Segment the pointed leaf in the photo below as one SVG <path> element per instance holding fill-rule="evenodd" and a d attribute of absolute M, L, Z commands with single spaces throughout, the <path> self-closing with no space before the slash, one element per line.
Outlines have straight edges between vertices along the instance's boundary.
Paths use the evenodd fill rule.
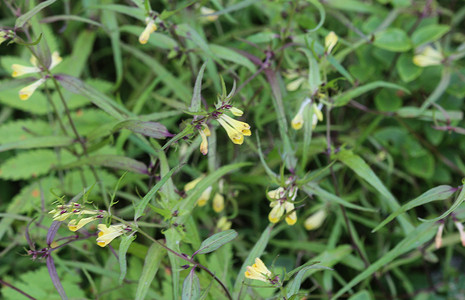
<path fill-rule="evenodd" d="M 192 112 L 197 112 L 200 110 L 201 98 L 201 90 L 203 75 L 207 64 L 207 60 L 202 66 L 198 74 L 195 82 L 193 94 L 190 107 L 189 106 L 189 111 Z"/>
<path fill-rule="evenodd" d="M 223 231 L 215 234 L 205 240 L 201 243 L 200 247 L 192 256 L 196 255 L 197 254 L 204 254 L 212 252 L 216 250 L 225 244 L 228 243 L 237 237 L 238 233 L 235 230 L 231 229 L 229 230 Z"/>
<path fill-rule="evenodd" d="M 145 258 L 144 264 L 141 276 L 139 280 L 135 297 L 136 300 L 142 300 L 146 298 L 147 293 L 154 278 L 159 268 L 160 264 L 162 260 L 166 254 L 166 250 L 164 249 L 156 243 L 153 243 L 150 247 Z"/>
<path fill-rule="evenodd" d="M 189 274 L 185 279 L 183 284 L 182 299 L 183 300 L 195 300 L 199 298 L 200 294 L 200 285 L 198 276 L 195 273 L 195 268 L 192 268 Z"/>

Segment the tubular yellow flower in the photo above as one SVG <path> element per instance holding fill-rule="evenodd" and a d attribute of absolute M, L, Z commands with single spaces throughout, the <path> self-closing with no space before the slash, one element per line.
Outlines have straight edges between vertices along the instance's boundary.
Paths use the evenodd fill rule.
<path fill-rule="evenodd" d="M 236 144 L 240 145 L 243 143 L 244 139 L 244 135 L 239 131 L 227 124 L 221 117 L 218 119 L 217 120 L 220 124 L 226 131 L 228 135 L 228 136 L 234 144 Z"/>
<path fill-rule="evenodd" d="M 209 199 L 211 194 L 212 188 L 210 185 L 209 187 L 204 190 L 201 195 L 197 201 L 197 205 L 200 207 L 205 206 Z"/>
<path fill-rule="evenodd" d="M 221 230 L 222 231 L 229 230 L 231 227 L 232 223 L 224 216 L 223 217 L 222 216 L 218 222 L 217 227 L 217 228 Z"/>
<path fill-rule="evenodd" d="M 338 41 L 338 37 L 332 30 L 325 38 L 325 43 L 326 53 L 329 54 L 330 54 L 335 45 L 336 45 Z"/>
<path fill-rule="evenodd" d="M 74 232 L 78 230 L 87 224 L 97 219 L 97 216 L 93 216 L 91 217 L 83 218 L 77 222 L 77 219 L 75 219 L 71 220 L 68 224 L 68 228 L 69 230 Z"/>
<path fill-rule="evenodd" d="M 326 214 L 325 209 L 321 209 L 306 219 L 304 223 L 304 226 L 306 230 L 314 230 L 320 227 L 325 219 L 326 218 Z"/>
<path fill-rule="evenodd" d="M 293 203 L 288 201 L 287 200 L 284 204 L 285 209 L 287 214 L 290 213 L 285 219 L 286 223 L 291 226 L 295 224 L 297 220 L 297 216 L 295 211 L 294 210 L 295 208 Z M 293 212 L 291 213 L 289 212 Z"/>
<path fill-rule="evenodd" d="M 124 227 L 124 225 L 112 225 L 108 227 L 104 224 L 99 224 L 98 227 L 99 232 L 96 240 L 98 245 L 101 247 L 104 247 L 109 244 L 112 240 L 121 235 L 125 232 Z"/>
<path fill-rule="evenodd" d="M 17 64 L 13 64 L 12 67 L 13 70 L 12 77 L 18 77 L 27 74 L 40 72 L 41 71 L 40 68 L 36 67 L 37 66 L 29 67 Z"/>
<path fill-rule="evenodd" d="M 428 46 L 422 50 L 420 53 L 414 56 L 413 61 L 417 66 L 424 67 L 429 66 L 438 65 L 442 64 L 444 57 L 441 53 L 432 47 Z"/>
<path fill-rule="evenodd" d="M 315 128 L 318 122 L 319 121 L 323 121 L 323 115 L 321 110 L 323 106 L 323 104 L 322 103 L 318 104 L 318 107 L 314 102 L 313 104 L 313 111 L 312 126 L 313 130 Z"/>
<path fill-rule="evenodd" d="M 296 115 L 291 122 L 291 125 L 294 130 L 300 130 L 302 127 L 304 123 L 303 113 L 306 106 L 311 103 L 312 100 L 311 99 L 307 97 L 302 103 Z"/>
<path fill-rule="evenodd" d="M 255 264 L 251 266 L 247 266 L 247 270 L 245 273 L 245 277 L 251 279 L 258 280 L 269 283 L 272 275 L 271 271 L 267 268 L 260 258 L 256 258 L 255 260 Z"/>
<path fill-rule="evenodd" d="M 150 17 L 146 18 L 146 26 L 143 32 L 140 34 L 139 39 L 140 44 L 146 44 L 148 41 L 150 37 L 150 34 L 157 30 L 157 26 L 155 24 L 155 20 L 152 18 L 148 18 Z"/>
<path fill-rule="evenodd" d="M 200 9 L 201 14 L 203 15 L 207 15 L 215 13 L 216 11 L 210 8 L 204 7 L 202 6 Z M 218 19 L 218 15 L 212 15 L 208 16 L 202 16 L 201 18 L 204 20 L 211 22 L 213 22 Z"/>
<path fill-rule="evenodd" d="M 203 155 L 207 155 L 208 153 L 208 142 L 207 137 L 204 130 L 200 130 L 199 132 L 202 138 L 202 141 L 200 145 L 200 151 Z"/>
<path fill-rule="evenodd" d="M 213 199 L 213 208 L 216 213 L 217 213 L 221 212 L 224 208 L 224 196 L 221 194 L 220 193 L 216 193 Z"/>
<path fill-rule="evenodd" d="M 300 77 L 295 80 L 292 81 L 286 85 L 286 89 L 289 91 L 295 91 L 304 83 L 305 79 L 304 77 Z"/>
<path fill-rule="evenodd" d="M 239 117 L 243 115 L 243 111 L 235 107 L 233 107 L 230 109 L 231 113 L 235 116 L 238 116 Z"/>
<path fill-rule="evenodd" d="M 245 136 L 251 136 L 250 125 L 244 122 L 239 121 L 232 118 L 224 114 L 220 116 L 220 119 L 224 120 L 236 130 L 240 132 Z"/>
<path fill-rule="evenodd" d="M 23 88 L 19 91 L 19 96 L 21 100 L 27 100 L 35 91 L 38 87 L 44 83 L 46 79 L 42 78 L 35 82 Z"/>
<path fill-rule="evenodd" d="M 284 213 L 284 210 L 285 208 L 282 202 L 283 201 L 277 200 L 270 203 L 270 207 L 274 208 L 270 211 L 268 218 L 271 223 L 277 223 L 280 219 Z"/>
<path fill-rule="evenodd" d="M 436 249 L 439 249 L 442 245 L 442 235 L 444 227 L 444 223 L 441 223 L 438 229 L 437 233 L 435 237 L 435 245 Z"/>
<path fill-rule="evenodd" d="M 460 234 L 460 238 L 463 246 L 465 247 L 465 233 L 463 224 L 457 221 L 455 222 L 454 222 Z"/>
<path fill-rule="evenodd" d="M 51 63 L 49 68 L 50 70 L 52 69 L 62 61 L 62 58 L 57 51 L 54 51 L 52 54 L 51 59 Z M 34 57 L 33 57 L 34 59 L 36 58 Z"/>
<path fill-rule="evenodd" d="M 194 188 L 205 176 L 204 174 L 200 175 L 199 177 L 188 183 L 184 186 L 184 191 L 186 192 Z"/>

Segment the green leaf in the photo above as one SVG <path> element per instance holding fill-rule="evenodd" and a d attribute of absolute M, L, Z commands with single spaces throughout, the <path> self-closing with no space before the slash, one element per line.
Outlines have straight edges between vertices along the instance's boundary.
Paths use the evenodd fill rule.
<path fill-rule="evenodd" d="M 306 0 L 306 1 L 311 3 L 312 4 L 317 8 L 320 15 L 318 24 L 312 29 L 307 29 L 306 32 L 313 32 L 318 30 L 324 23 L 326 16 L 325 11 L 323 5 L 319 2 L 315 0 Z"/>
<path fill-rule="evenodd" d="M 54 132 L 47 122 L 40 120 L 22 119 L 18 119 L 4 124 L 0 125 L 0 144 L 4 144 L 28 139 L 36 136 L 40 134 L 46 135 L 50 135 Z"/>
<path fill-rule="evenodd" d="M 134 220 L 136 220 L 140 217 L 141 217 L 146 207 L 152 198 L 158 191 L 159 189 L 163 187 L 163 186 L 173 174 L 175 172 L 182 168 L 182 165 L 178 165 L 178 166 L 172 169 L 158 181 L 156 185 L 150 189 L 150 190 L 139 203 L 135 206 Z"/>
<path fill-rule="evenodd" d="M 15 28 L 19 28 L 23 27 L 26 22 L 43 9 L 49 6 L 55 2 L 57 1 L 55 0 L 47 0 L 47 1 L 40 2 L 42 3 L 36 5 L 30 10 L 26 13 L 22 15 L 16 20 L 15 24 Z"/>
<path fill-rule="evenodd" d="M 185 279 L 183 283 L 182 300 L 194 300 L 199 299 L 200 295 L 200 285 L 199 280 L 196 274 L 195 273 L 195 268 L 192 268 L 188 275 Z"/>
<path fill-rule="evenodd" d="M 195 82 L 193 93 L 190 106 L 189 111 L 194 113 L 200 111 L 201 99 L 201 92 L 202 80 L 204 72 L 205 69 L 207 65 L 207 61 L 205 62 L 204 62 L 200 69 Z"/>
<path fill-rule="evenodd" d="M 413 208 L 432 202 L 432 201 L 445 200 L 452 196 L 455 193 L 456 189 L 450 186 L 446 185 L 442 185 L 431 189 L 427 191 L 418 197 L 410 201 L 391 214 L 375 228 L 371 231 L 373 232 L 377 231 L 395 218 L 399 215 Z"/>
<path fill-rule="evenodd" d="M 386 10 L 379 6 L 374 4 L 375 3 L 368 3 L 358 0 L 330 0 L 326 2 L 325 3 L 325 4 L 333 8 L 351 12 L 368 13 L 379 14 L 383 14 L 387 11 Z"/>
<path fill-rule="evenodd" d="M 213 44 L 209 44 L 209 46 L 213 54 L 215 54 L 218 58 L 235 63 L 241 65 L 245 67 L 250 71 L 254 73 L 256 72 L 256 66 L 243 56 L 238 53 L 235 51 L 223 46 Z"/>
<path fill-rule="evenodd" d="M 375 39 L 373 43 L 376 47 L 386 50 L 394 52 L 403 52 L 407 51 L 411 49 L 411 42 L 405 31 L 397 28 L 389 28 L 376 34 L 375 35 Z"/>
<path fill-rule="evenodd" d="M 448 210 L 438 217 L 433 219 L 425 220 L 422 219 L 422 221 L 429 222 L 435 222 L 444 218 L 450 214 L 458 208 L 465 200 L 465 188 L 461 188 L 463 189 L 461 191 L 452 205 Z"/>
<path fill-rule="evenodd" d="M 382 257 L 372 264 L 364 271 L 360 273 L 335 294 L 331 299 L 337 299 L 347 292 L 353 287 L 367 278 L 383 267 L 387 265 L 397 257 L 406 253 L 411 250 L 420 246 L 431 239 L 435 235 L 438 225 L 433 223 L 426 223 L 421 225 L 412 231 L 399 243 L 391 250 L 388 252 L 383 254 Z"/>
<path fill-rule="evenodd" d="M 238 234 L 235 230 L 231 229 L 229 230 L 223 231 L 215 234 L 208 238 L 202 242 L 199 248 L 192 256 L 196 255 L 197 254 L 204 254 L 212 252 L 216 250 L 225 244 L 229 243 L 231 241 L 236 238 Z"/>
<path fill-rule="evenodd" d="M 450 30 L 450 26 L 446 25 L 431 24 L 420 28 L 415 31 L 412 35 L 411 39 L 414 46 L 415 47 L 417 47 L 427 43 L 435 41 L 440 38 Z"/>
<path fill-rule="evenodd" d="M 386 88 L 395 89 L 403 91 L 408 94 L 410 94 L 409 90 L 399 85 L 387 82 L 381 81 L 375 81 L 377 82 L 372 82 L 364 85 L 345 92 L 335 97 L 335 106 L 342 106 L 347 104 L 350 100 L 359 96 L 367 92 L 377 88 Z"/>
<path fill-rule="evenodd" d="M 37 177 L 48 173 L 59 162 L 56 153 L 52 150 L 32 150 L 30 151 L 22 152 L 15 156 L 6 160 L 0 167 L 0 178 L 5 179 L 13 180 L 28 179 L 32 177 Z M 71 154 L 63 151 L 61 159 L 61 163 L 69 162 L 72 158 Z"/>
<path fill-rule="evenodd" d="M 402 53 L 399 58 L 396 64 L 396 68 L 399 75 L 402 80 L 403 81 L 407 83 L 412 81 L 419 77 L 421 74 L 423 70 L 421 67 L 417 66 L 413 63 L 413 54 L 409 53 Z"/>
<path fill-rule="evenodd" d="M 119 246 L 118 255 L 119 260 L 120 270 L 119 284 L 122 284 L 127 272 L 127 262 L 126 255 L 130 245 L 135 240 L 136 236 L 133 234 L 129 235 L 125 235 L 121 238 L 121 242 Z"/>
<path fill-rule="evenodd" d="M 306 266 L 300 270 L 292 281 L 287 287 L 287 298 L 292 297 L 292 295 L 297 294 L 299 291 L 302 281 L 305 280 L 305 276 L 307 272 L 308 271 L 314 269 L 312 270 L 319 269 L 323 269 L 332 270 L 332 269 L 327 267 L 315 265 L 309 265 L 311 266 Z"/>
<path fill-rule="evenodd" d="M 163 124 L 156 122 L 145 122 L 137 120 L 127 120 L 121 122 L 117 124 L 113 127 L 113 131 L 117 131 L 121 129 L 127 129 L 136 133 L 142 134 L 142 135 L 158 139 L 164 139 L 169 136 L 174 136 L 169 133 L 167 129 Z"/>
<path fill-rule="evenodd" d="M 106 33 L 108 33 L 110 38 L 113 52 L 113 58 L 116 75 L 115 89 L 118 88 L 122 81 L 123 77 L 123 63 L 119 28 L 115 12 L 108 10 L 104 10 L 102 14 L 101 19 L 103 24 L 106 28 Z"/>
<path fill-rule="evenodd" d="M 144 163 L 128 157 L 123 156 L 111 155 L 95 155 L 87 157 L 84 157 L 72 163 L 63 166 L 62 169 L 70 168 L 79 167 L 83 165 L 102 166 L 119 169 L 141 174 L 148 174 L 148 168 Z"/>
<path fill-rule="evenodd" d="M 40 137 L 32 137 L 22 141 L 12 142 L 0 145 L 0 152 L 1 152 L 13 149 L 26 149 L 39 148 L 60 147 L 64 147 L 73 144 L 74 140 L 73 138 L 64 136 L 44 136 Z"/>
<path fill-rule="evenodd" d="M 271 233 L 272 227 L 273 229 L 273 224 L 269 224 L 263 232 L 260 238 L 249 253 L 247 257 L 242 265 L 240 271 L 236 274 L 238 274 L 235 281 L 233 291 L 233 298 L 238 300 L 238 296 L 242 288 L 243 283 L 247 266 L 251 266 L 254 262 L 256 258 L 262 255 L 268 243 Z"/>
<path fill-rule="evenodd" d="M 88 8 L 91 9 L 97 9 L 108 10 L 116 12 L 130 16 L 144 22 L 144 21 L 146 17 L 145 12 L 144 10 L 126 5 L 112 4 L 106 4 L 104 5 L 93 5 Z"/>
<path fill-rule="evenodd" d="M 435 168 L 435 161 L 434 156 L 430 153 L 425 153 L 425 154 L 409 158 L 409 159 L 405 161 L 405 166 L 410 174 L 418 177 L 426 179 L 430 179 L 433 177 Z"/>
<path fill-rule="evenodd" d="M 156 243 L 153 243 L 150 247 L 145 258 L 143 269 L 139 280 L 135 297 L 136 300 L 142 300 L 146 298 L 147 293 L 154 278 L 157 272 L 162 261 L 166 254 L 166 250 L 164 249 Z"/>
<path fill-rule="evenodd" d="M 361 158 L 357 155 L 353 154 L 352 151 L 342 150 L 335 157 L 351 169 L 359 176 L 365 180 L 371 185 L 387 200 L 387 204 L 392 211 L 396 211 L 400 207 L 397 200 L 395 198 L 383 184 L 381 180 L 377 176 L 370 168 L 366 162 Z M 403 229 L 406 234 L 413 230 L 413 226 L 405 216 L 399 214 L 398 219 Z"/>

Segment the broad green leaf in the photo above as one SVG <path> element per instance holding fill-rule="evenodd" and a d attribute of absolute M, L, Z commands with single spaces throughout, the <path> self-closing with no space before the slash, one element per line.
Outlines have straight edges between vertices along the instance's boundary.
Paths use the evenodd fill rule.
<path fill-rule="evenodd" d="M 36 5 L 30 10 L 28 12 L 23 14 L 16 20 L 15 24 L 15 28 L 19 28 L 23 27 L 26 22 L 43 9 L 49 6 L 55 2 L 57 1 L 55 0 L 47 0 L 47 1 L 40 2 L 42 3 Z"/>
<path fill-rule="evenodd" d="M 442 74 L 441 80 L 440 81 L 434 90 L 423 103 L 420 109 L 422 111 L 426 110 L 428 107 L 434 103 L 439 100 L 439 99 L 444 93 L 449 85 L 451 78 L 451 70 L 448 68 L 444 68 Z"/>
<path fill-rule="evenodd" d="M 375 188 L 383 197 L 387 202 L 387 204 L 392 211 L 396 211 L 400 207 L 396 199 L 384 185 L 382 182 L 363 159 L 357 155 L 353 154 L 352 151 L 342 150 L 336 156 L 336 158 L 353 170 L 356 174 L 362 178 Z M 413 230 L 413 226 L 405 215 L 400 215 L 397 217 L 405 233 L 407 234 Z"/>
<path fill-rule="evenodd" d="M 0 125 L 0 144 L 4 144 L 28 139 L 38 135 L 51 135 L 53 131 L 49 123 L 38 119 L 37 120 L 25 119 L 17 119 Z"/>
<path fill-rule="evenodd" d="M 450 26 L 446 25 L 430 24 L 432 25 L 425 26 L 418 29 L 413 33 L 411 39 L 414 46 L 415 47 L 417 47 L 424 44 L 435 41 L 440 38 L 450 30 Z"/>
<path fill-rule="evenodd" d="M 364 280 L 380 269 L 387 265 L 396 258 L 408 252 L 409 251 L 422 245 L 431 239 L 435 235 L 438 225 L 433 223 L 423 223 L 414 230 L 409 233 L 406 237 L 391 250 L 381 256 L 382 257 L 372 264 L 364 271 L 360 273 L 334 295 L 331 299 L 337 299 L 340 297 L 356 285 Z"/>
<path fill-rule="evenodd" d="M 360 291 L 350 297 L 349 300 L 372 300 L 372 296 L 370 294 L 367 290 L 364 290 Z"/>
<path fill-rule="evenodd" d="M 73 144 L 74 140 L 73 138 L 64 136 L 42 136 L 40 137 L 32 137 L 21 141 L 13 142 L 8 143 L 0 145 L 0 152 L 1 152 L 13 149 L 26 149 L 41 148 L 60 147 L 64 147 Z"/>
<path fill-rule="evenodd" d="M 396 64 L 396 68 L 399 75 L 402 80 L 403 81 L 407 83 L 412 81 L 419 77 L 421 74 L 423 70 L 421 67 L 417 66 L 413 63 L 413 55 L 409 53 L 402 53 L 399 58 Z"/>
<path fill-rule="evenodd" d="M 263 232 L 260 238 L 256 243 L 249 253 L 247 257 L 242 265 L 240 271 L 236 274 L 238 274 L 235 281 L 233 291 L 233 299 L 237 299 L 243 285 L 245 277 L 245 273 L 247 266 L 251 266 L 254 262 L 257 257 L 259 258 L 263 253 L 268 243 L 271 233 L 274 224 L 269 224 Z"/>
<path fill-rule="evenodd" d="M 136 300 L 142 300 L 146 298 L 147 293 L 154 278 L 157 272 L 162 261 L 166 254 L 166 250 L 164 249 L 156 243 L 153 243 L 150 247 L 145 258 L 143 269 L 139 280 L 135 297 Z"/>
<path fill-rule="evenodd" d="M 431 189 L 427 191 L 418 197 L 410 201 L 391 214 L 375 228 L 371 231 L 373 232 L 377 231 L 395 218 L 399 215 L 413 208 L 432 202 L 432 201 L 445 200 L 452 196 L 455 193 L 456 189 L 450 186 L 446 185 L 442 185 Z"/>
<path fill-rule="evenodd" d="M 400 90 L 408 94 L 410 94 L 409 90 L 399 85 L 387 82 L 381 81 L 375 81 L 377 82 L 372 82 L 364 85 L 345 92 L 335 97 L 335 106 L 341 106 L 345 105 L 352 99 L 362 95 L 374 89 L 379 88 L 387 88 Z"/>
<path fill-rule="evenodd" d="M 146 207 L 150 201 L 155 195 L 162 186 L 170 179 L 174 172 L 178 170 L 183 166 L 181 165 L 178 166 L 172 169 L 158 181 L 156 185 L 151 188 L 150 190 L 139 203 L 138 202 L 135 208 L 134 217 L 135 222 L 139 217 L 141 217 Z"/>
<path fill-rule="evenodd" d="M 188 275 L 185 279 L 183 283 L 182 300 L 195 300 L 199 299 L 200 295 L 200 286 L 199 279 L 195 273 L 195 268 L 192 268 Z"/>
<path fill-rule="evenodd" d="M 424 154 L 409 158 L 405 163 L 406 170 L 412 175 L 415 176 L 426 179 L 430 179 L 433 177 L 435 168 L 435 160 L 432 154 L 428 152 Z"/>
<path fill-rule="evenodd" d="M 373 44 L 377 47 L 386 50 L 394 52 L 403 52 L 407 51 L 411 49 L 411 42 L 405 31 L 397 28 L 389 28 L 376 34 L 375 33 L 375 38 Z"/>
<path fill-rule="evenodd" d="M 122 284 L 127 272 L 127 262 L 126 255 L 129 248 L 132 242 L 135 240 L 136 236 L 133 234 L 129 235 L 125 235 L 121 238 L 121 242 L 119 246 L 118 252 L 118 256 L 120 268 L 120 271 L 119 284 Z"/>
<path fill-rule="evenodd" d="M 193 256 L 197 254 L 204 254 L 212 252 L 216 250 L 225 244 L 228 243 L 237 237 L 237 235 L 238 235 L 236 231 L 232 229 L 224 231 L 215 234 L 208 238 L 202 242 L 199 248 L 193 255 Z"/>
<path fill-rule="evenodd" d="M 200 111 L 201 101 L 201 92 L 202 82 L 204 71 L 207 65 L 207 62 L 204 62 L 200 69 L 195 82 L 193 93 L 190 106 L 189 107 L 189 111 L 194 113 Z"/>
<path fill-rule="evenodd" d="M 53 168 L 58 165 L 60 161 L 58 160 L 57 155 L 53 150 L 31 150 L 29 151 L 22 152 L 15 156 L 4 161 L 0 167 L 0 178 L 4 179 L 13 180 L 27 179 L 40 176 L 48 173 Z M 62 164 L 72 161 L 72 156 L 67 152 L 62 152 L 61 159 Z"/>
<path fill-rule="evenodd" d="M 44 115 L 50 112 L 46 97 L 39 91 L 34 92 L 31 96 L 27 101 L 21 101 L 19 97 L 19 90 L 25 86 L 32 83 L 26 79 L 17 79 L 14 81 L 19 81 L 23 85 L 17 86 L 15 85 L 19 82 L 12 83 L 12 88 L 7 90 L 0 91 L 0 103 L 17 109 L 37 115 Z"/>

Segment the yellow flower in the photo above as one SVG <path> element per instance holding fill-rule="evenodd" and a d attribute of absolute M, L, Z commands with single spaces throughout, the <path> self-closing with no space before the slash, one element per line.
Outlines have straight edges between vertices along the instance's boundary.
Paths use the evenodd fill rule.
<path fill-rule="evenodd" d="M 293 203 L 289 201 L 277 200 L 270 203 L 270 207 L 274 208 L 270 211 L 268 218 L 271 223 L 277 223 L 281 218 L 285 211 L 287 215 L 285 220 L 287 224 L 291 226 L 295 224 L 297 220 L 297 216 L 295 211 L 294 210 L 295 208 Z"/>
<path fill-rule="evenodd" d="M 49 214 L 53 214 L 53 217 L 52 217 L 54 221 L 63 221 L 65 220 L 72 215 L 77 215 L 77 214 L 81 215 L 92 214 L 97 214 L 101 212 L 99 212 L 91 210 L 83 210 L 81 209 L 81 205 L 77 203 L 72 203 L 64 205 L 59 205 L 54 209 L 49 212 Z"/>
<path fill-rule="evenodd" d="M 204 190 L 198 200 L 196 204 L 199 206 L 205 206 L 208 201 L 209 200 L 212 189 L 212 187 L 210 186 Z M 205 176 L 203 173 L 200 177 L 186 184 L 184 188 L 184 192 L 185 190 L 186 192 L 194 188 Z"/>
<path fill-rule="evenodd" d="M 251 279 L 259 280 L 265 282 L 270 282 L 272 274 L 271 272 L 265 265 L 260 258 L 256 258 L 255 260 L 255 264 L 251 266 L 247 266 L 247 270 L 245 273 L 245 277 Z"/>
<path fill-rule="evenodd" d="M 312 126 L 313 130 L 315 128 L 318 122 L 319 121 L 323 121 L 323 115 L 321 110 L 323 106 L 323 104 L 322 103 L 318 104 L 318 107 L 314 102 L 313 104 L 313 111 Z"/>
<path fill-rule="evenodd" d="M 444 58 L 444 57 L 441 53 L 432 47 L 428 46 L 422 50 L 420 53 L 414 56 L 413 61 L 415 65 L 422 67 L 437 65 L 441 65 Z"/>
<path fill-rule="evenodd" d="M 295 80 L 292 81 L 286 85 L 286 89 L 289 91 L 295 91 L 305 82 L 305 78 L 304 77 L 300 77 Z"/>
<path fill-rule="evenodd" d="M 306 219 L 304 223 L 304 226 L 306 230 L 314 230 L 320 227 L 325 219 L 326 218 L 326 214 L 325 209 L 321 209 Z"/>
<path fill-rule="evenodd" d="M 80 222 L 77 222 L 77 219 L 75 219 L 71 220 L 68 224 L 68 228 L 69 230 L 74 232 L 78 230 L 87 224 L 99 218 L 97 216 L 93 216 L 91 217 L 83 218 L 78 221 Z"/>
<path fill-rule="evenodd" d="M 235 116 L 238 116 L 239 117 L 243 115 L 243 111 L 235 107 L 231 107 L 230 109 L 231 113 Z"/>
<path fill-rule="evenodd" d="M 291 124 L 292 128 L 295 130 L 300 130 L 302 127 L 304 123 L 304 119 L 303 115 L 305 107 L 313 101 L 311 99 L 307 97 L 302 103 L 295 117 L 292 119 Z"/>
<path fill-rule="evenodd" d="M 221 230 L 222 231 L 229 230 L 231 227 L 232 223 L 224 216 L 223 217 L 222 216 L 218 222 L 217 227 L 217 228 Z"/>
<path fill-rule="evenodd" d="M 108 227 L 104 224 L 99 224 L 98 227 L 99 232 L 98 234 L 98 238 L 96 239 L 97 243 L 100 247 L 104 247 L 109 244 L 112 240 L 121 235 L 125 232 L 125 226 L 123 225 L 110 225 L 110 227 Z"/>
<path fill-rule="evenodd" d="M 139 38 L 139 42 L 142 44 L 146 44 L 148 41 L 150 37 L 150 34 L 157 30 L 157 27 L 153 18 L 147 17 L 145 21 L 146 22 L 146 26 L 144 30 L 140 35 Z"/>
<path fill-rule="evenodd" d="M 210 8 L 204 7 L 202 6 L 200 9 L 202 15 L 202 19 L 207 21 L 212 22 L 218 19 L 218 15 L 211 15 L 209 14 L 214 14 L 216 11 Z M 210 15 L 208 16 L 203 16 L 204 15 Z"/>
<path fill-rule="evenodd" d="M 268 194 L 268 197 L 275 200 L 279 199 L 284 198 L 285 194 L 285 189 L 282 187 L 280 187 L 274 190 L 268 191 L 267 196 Z"/>
<path fill-rule="evenodd" d="M 336 45 L 338 41 L 338 37 L 332 30 L 325 38 L 325 43 L 326 53 L 329 54 L 330 54 L 335 45 Z"/>
<path fill-rule="evenodd" d="M 200 130 L 199 132 L 201 136 L 202 140 L 201 144 L 200 145 L 200 150 L 203 155 L 207 155 L 208 153 L 208 144 L 207 135 L 206 135 L 204 130 Z"/>
<path fill-rule="evenodd" d="M 465 247 L 465 233 L 463 224 L 457 221 L 454 222 L 460 234 L 460 238 L 463 246 Z"/>
<path fill-rule="evenodd" d="M 234 119 L 230 117 L 225 114 L 221 114 L 221 115 L 217 120 L 220 124 L 226 131 L 229 137 L 233 143 L 241 145 L 244 140 L 244 136 L 251 136 L 250 126 L 249 124 Z"/>
<path fill-rule="evenodd" d="M 439 249 L 442 245 L 442 235 L 444 227 L 444 223 L 441 223 L 438 229 L 437 233 L 435 237 L 435 245 L 436 249 Z"/>
<path fill-rule="evenodd" d="M 217 213 L 221 212 L 224 208 L 224 196 L 221 194 L 220 193 L 216 193 L 213 199 L 213 208 L 216 213 Z"/>
<path fill-rule="evenodd" d="M 45 78 L 41 78 L 35 82 L 23 88 L 19 91 L 19 96 L 21 100 L 27 100 L 35 91 L 39 86 L 43 84 L 46 80 Z"/>

